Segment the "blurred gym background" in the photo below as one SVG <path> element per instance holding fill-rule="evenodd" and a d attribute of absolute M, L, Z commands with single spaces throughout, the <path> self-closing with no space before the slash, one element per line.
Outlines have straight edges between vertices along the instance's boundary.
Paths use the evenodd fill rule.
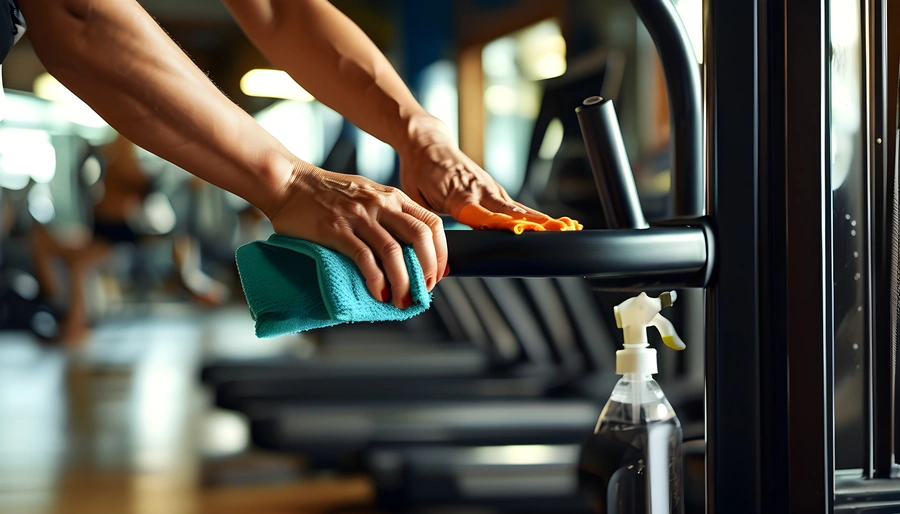
<path fill-rule="evenodd" d="M 533 497 L 558 500 L 571 493 L 571 454 L 586 426 L 590 429 L 613 384 L 612 358 L 619 340 L 610 310 L 625 295 L 594 292 L 587 281 L 447 279 L 437 288 L 434 309 L 408 323 L 345 327 L 271 340 L 256 339 L 234 266 L 235 248 L 272 232 L 263 216 L 242 200 L 205 183 L 123 139 L 44 70 L 25 35 L 2 66 L 9 108 L 0 126 L 0 512 L 127 513 L 359 512 L 425 506 L 465 506 L 480 498 L 497 510 L 526 510 Z M 554 216 L 572 216 L 591 228 L 603 228 L 603 216 L 573 110 L 586 96 L 600 95 L 615 101 L 646 217 L 665 219 L 669 184 L 669 117 L 663 76 L 653 43 L 627 0 L 368 0 L 334 0 L 385 53 L 426 109 L 449 124 L 464 151 L 488 170 L 513 196 Z M 300 157 L 324 168 L 396 185 L 398 164 L 393 149 L 350 125 L 265 61 L 217 0 L 141 0 L 142 4 L 227 95 Z M 681 355 L 660 352 L 660 380 L 689 432 L 702 435 L 702 305 L 698 291 L 684 291 L 672 317 L 689 348 Z M 700 60 L 702 53 L 702 0 L 676 1 Z M 549 417 L 560 424 L 536 444 L 523 434 Z M 849 359 L 845 392 L 858 402 L 862 384 Z M 850 412 L 837 429 L 853 442 L 859 417 Z M 491 414 L 517 427 L 499 435 L 491 433 Z M 844 331 L 848 341 L 855 337 L 850 321 Z"/>

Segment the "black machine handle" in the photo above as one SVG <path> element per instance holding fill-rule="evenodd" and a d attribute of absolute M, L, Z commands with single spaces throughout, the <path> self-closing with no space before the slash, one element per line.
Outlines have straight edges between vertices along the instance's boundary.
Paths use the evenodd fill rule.
<path fill-rule="evenodd" d="M 702 96 L 700 70 L 690 38 L 674 5 L 671 0 L 630 0 L 636 11 L 653 39 L 663 67 L 669 103 L 672 146 L 672 210 L 675 218 L 694 218 L 704 215 L 704 142 Z"/>
<path fill-rule="evenodd" d="M 711 257 L 714 251 L 710 228 L 701 222 L 678 226 L 656 226 L 645 229 L 588 230 L 574 232 L 529 232 L 519 235 L 505 232 L 454 230 L 446 231 L 449 253 L 449 265 L 453 276 L 505 277 L 562 277 L 573 276 L 599 279 L 605 289 L 630 289 L 655 286 L 664 287 L 704 287 L 709 282 Z"/>
<path fill-rule="evenodd" d="M 605 100 L 598 96 L 588 97 L 576 110 L 579 123 L 585 143 L 588 157 L 598 190 L 608 229 L 645 228 L 649 226 L 644 216 L 613 102 L 609 99 Z"/>

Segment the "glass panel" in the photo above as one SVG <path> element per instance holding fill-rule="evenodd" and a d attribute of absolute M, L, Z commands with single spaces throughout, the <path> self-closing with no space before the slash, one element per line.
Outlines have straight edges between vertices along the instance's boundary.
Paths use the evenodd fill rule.
<path fill-rule="evenodd" d="M 834 361 L 835 469 L 862 469 L 865 443 L 863 418 L 865 401 L 864 374 L 868 286 L 867 275 L 868 246 L 865 241 L 869 228 L 866 224 L 867 216 L 863 92 L 860 4 L 857 0 L 830 0 L 831 65 L 830 118 L 833 209 Z"/>
<path fill-rule="evenodd" d="M 482 50 L 482 62 L 484 79 L 485 133 L 485 168 L 512 195 L 516 195 L 522 185 L 527 165 L 528 148 L 532 134 L 534 122 L 540 109 L 541 91 L 539 81 L 562 75 L 566 70 L 566 44 L 557 21 L 547 20 L 488 43 Z"/>

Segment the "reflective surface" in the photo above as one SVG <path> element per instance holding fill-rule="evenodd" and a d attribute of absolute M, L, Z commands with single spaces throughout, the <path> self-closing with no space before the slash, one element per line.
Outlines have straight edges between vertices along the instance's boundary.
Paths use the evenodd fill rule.
<path fill-rule="evenodd" d="M 866 243 L 869 227 L 867 222 L 866 181 L 863 122 L 862 57 L 860 14 L 860 2 L 853 0 L 832 0 L 830 4 L 831 28 L 831 163 L 833 199 L 833 225 L 834 341 L 835 463 L 836 469 L 862 468 L 864 463 L 863 410 L 865 399 L 863 363 L 865 359 L 868 284 L 867 279 L 868 247 Z"/>
<path fill-rule="evenodd" d="M 268 346 L 252 337 L 253 323 L 242 310 L 227 309 L 214 314 L 185 312 L 185 307 L 160 307 L 152 315 L 109 321 L 98 328 L 87 346 L 77 354 L 41 344 L 25 333 L 0 332 L 0 512 L 124 513 L 259 512 L 316 512 L 348 505 L 366 505 L 371 494 L 369 482 L 357 478 L 303 480 L 297 463 L 288 458 L 255 455 L 244 451 L 247 437 L 241 420 L 226 413 L 209 411 L 196 379 L 201 353 L 246 352 L 253 343 L 266 352 Z"/>

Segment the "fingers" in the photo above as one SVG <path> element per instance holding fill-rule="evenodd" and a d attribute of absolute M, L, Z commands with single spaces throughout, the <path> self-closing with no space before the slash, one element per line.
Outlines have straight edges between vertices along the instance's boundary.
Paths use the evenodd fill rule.
<path fill-rule="evenodd" d="M 412 216 L 423 222 L 429 229 L 431 234 L 431 238 L 436 259 L 436 278 L 434 285 L 447 275 L 449 271 L 448 264 L 448 248 L 443 223 L 440 217 L 424 208 L 420 205 L 412 202 L 408 202 L 403 205 L 403 212 Z M 416 251 L 418 255 L 418 249 Z"/>
<path fill-rule="evenodd" d="M 380 261 L 388 280 L 388 286 L 392 294 L 393 302 L 396 307 L 404 309 L 412 303 L 410 292 L 408 275 L 401 245 L 387 230 L 373 220 L 366 224 L 356 227 L 356 231 L 359 238 L 368 245 L 371 250 Z"/>
<path fill-rule="evenodd" d="M 412 245 L 420 263 L 428 290 L 432 289 L 438 278 L 438 267 L 431 229 L 423 222 L 411 215 L 401 212 L 388 211 L 381 214 L 379 220 L 384 228 L 403 242 Z"/>
<path fill-rule="evenodd" d="M 368 245 L 350 232 L 346 231 L 344 236 L 338 239 L 334 244 L 335 250 L 351 258 L 365 278 L 367 287 L 374 298 L 382 302 L 387 302 L 390 298 L 390 292 L 384 274 L 379 266 L 375 255 Z"/>

